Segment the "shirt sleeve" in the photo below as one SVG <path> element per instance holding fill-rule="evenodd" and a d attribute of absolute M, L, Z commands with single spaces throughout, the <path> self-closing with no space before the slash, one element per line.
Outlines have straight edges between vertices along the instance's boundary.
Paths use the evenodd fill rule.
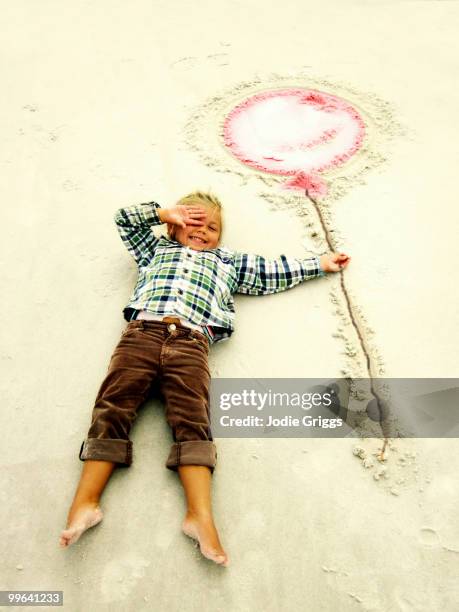
<path fill-rule="evenodd" d="M 155 237 L 151 230 L 152 226 L 162 224 L 157 211 L 161 206 L 155 202 L 149 202 L 119 209 L 114 216 L 114 220 L 121 238 L 128 251 L 133 257 L 137 264 L 145 257 L 151 258 L 158 243 L 159 239 Z"/>
<path fill-rule="evenodd" d="M 318 256 L 305 259 L 286 258 L 285 254 L 276 259 L 267 259 L 259 255 L 240 253 L 235 253 L 234 262 L 238 280 L 237 293 L 256 295 L 272 294 L 289 289 L 304 281 L 319 277 L 325 276 L 325 272 L 321 268 Z"/>

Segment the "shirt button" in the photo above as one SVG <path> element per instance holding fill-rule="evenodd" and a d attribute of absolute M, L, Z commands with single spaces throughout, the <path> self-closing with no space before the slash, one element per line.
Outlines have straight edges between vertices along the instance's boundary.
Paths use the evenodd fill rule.
<path fill-rule="evenodd" d="M 173 331 L 176 330 L 176 325 L 172 323 L 168 325 L 168 329 L 169 331 Z"/>
<path fill-rule="evenodd" d="M 182 289 L 178 289 L 178 294 L 182 295 L 183 294 L 183 290 Z"/>
<path fill-rule="evenodd" d="M 192 257 L 191 253 L 187 253 L 187 257 L 191 258 Z"/>
<path fill-rule="evenodd" d="M 184 271 L 184 273 L 188 273 L 189 270 L 185 268 Z"/>

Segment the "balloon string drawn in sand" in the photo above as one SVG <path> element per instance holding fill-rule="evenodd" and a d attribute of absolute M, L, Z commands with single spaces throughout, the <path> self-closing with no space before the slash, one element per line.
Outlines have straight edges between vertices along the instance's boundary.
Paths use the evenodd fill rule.
<path fill-rule="evenodd" d="M 366 360 L 366 364 L 370 382 L 370 390 L 377 403 L 379 415 L 384 415 L 386 410 L 379 395 L 376 390 L 373 383 L 373 370 L 371 357 L 365 341 L 364 335 L 354 315 L 351 299 L 345 285 L 343 271 L 339 271 L 341 290 L 345 300 L 349 317 L 350 320 L 359 340 L 360 346 Z M 311 175 L 304 174 L 296 177 L 296 182 L 302 181 L 306 197 L 310 200 L 314 207 L 316 212 L 328 247 L 330 251 L 335 251 L 336 249 L 323 217 L 319 204 L 316 198 L 311 195 L 310 191 L 314 192 L 318 192 L 318 182 L 316 178 Z M 384 437 L 383 447 L 379 456 L 380 461 L 384 459 L 384 455 L 388 442 L 388 438 Z"/>

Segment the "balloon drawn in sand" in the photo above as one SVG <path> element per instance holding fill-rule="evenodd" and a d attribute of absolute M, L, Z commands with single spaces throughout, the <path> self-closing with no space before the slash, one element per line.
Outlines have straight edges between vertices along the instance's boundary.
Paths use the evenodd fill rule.
<path fill-rule="evenodd" d="M 292 199 L 285 192 L 297 191 L 305 196 L 299 204 L 297 194 L 294 201 L 302 215 L 313 216 L 321 244 L 326 247 L 323 252 L 340 251 L 338 234 L 332 223 L 330 204 L 346 193 L 356 183 L 364 183 L 363 174 L 386 160 L 380 152 L 382 141 L 400 131 L 400 127 L 393 119 L 389 105 L 374 96 L 361 94 L 351 88 L 317 80 L 306 88 L 301 77 L 296 79 L 274 75 L 272 88 L 265 82 L 255 80 L 215 96 L 196 110 L 185 128 L 186 140 L 189 146 L 200 153 L 206 165 L 220 172 L 231 172 L 241 177 L 243 185 L 254 176 L 275 191 L 261 196 L 269 202 L 282 205 Z M 370 345 L 369 338 L 373 332 L 368 326 L 360 308 L 353 304 L 342 270 L 339 274 L 340 289 L 331 293 L 336 310 L 347 330 L 345 335 L 341 326 L 334 336 L 343 338 L 346 344 L 346 354 L 351 360 L 342 371 L 344 378 L 352 384 L 355 378 L 367 378 L 373 413 L 365 415 L 383 430 L 384 442 L 380 455 L 383 460 L 389 433 L 388 403 L 382 398 L 386 386 L 378 383 L 378 376 L 384 373 L 383 363 L 374 345 Z M 378 407 L 379 418 L 374 418 L 374 404 Z M 355 364 L 360 358 L 360 370 Z M 286 86 L 278 87 L 283 80 Z M 215 129 L 218 121 L 220 129 Z"/>
<path fill-rule="evenodd" d="M 264 172 L 292 177 L 285 185 L 289 188 L 306 190 L 313 196 L 324 196 L 327 192 L 327 184 L 319 174 L 340 166 L 350 159 L 361 148 L 365 135 L 365 124 L 357 110 L 344 99 L 324 92 L 297 88 L 288 89 L 265 91 L 247 98 L 231 110 L 224 120 L 223 131 L 224 142 L 233 155 L 243 163 Z"/>

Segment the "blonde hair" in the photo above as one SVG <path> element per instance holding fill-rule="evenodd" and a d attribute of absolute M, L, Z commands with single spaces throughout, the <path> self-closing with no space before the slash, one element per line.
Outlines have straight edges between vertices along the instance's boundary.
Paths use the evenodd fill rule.
<path fill-rule="evenodd" d="M 221 236 L 223 228 L 222 209 L 223 209 L 221 201 L 212 193 L 197 190 L 179 199 L 176 203 L 176 205 L 183 205 L 200 204 L 204 206 L 217 209 L 220 216 L 221 226 Z M 168 233 L 171 238 L 174 238 L 176 227 L 174 225 Z"/>
<path fill-rule="evenodd" d="M 219 199 L 213 194 L 209 192 L 198 191 L 194 191 L 180 199 L 177 203 L 177 205 L 183 205 L 195 203 L 199 202 L 206 206 L 215 207 L 219 209 L 219 212 L 222 208 L 222 205 Z"/>

